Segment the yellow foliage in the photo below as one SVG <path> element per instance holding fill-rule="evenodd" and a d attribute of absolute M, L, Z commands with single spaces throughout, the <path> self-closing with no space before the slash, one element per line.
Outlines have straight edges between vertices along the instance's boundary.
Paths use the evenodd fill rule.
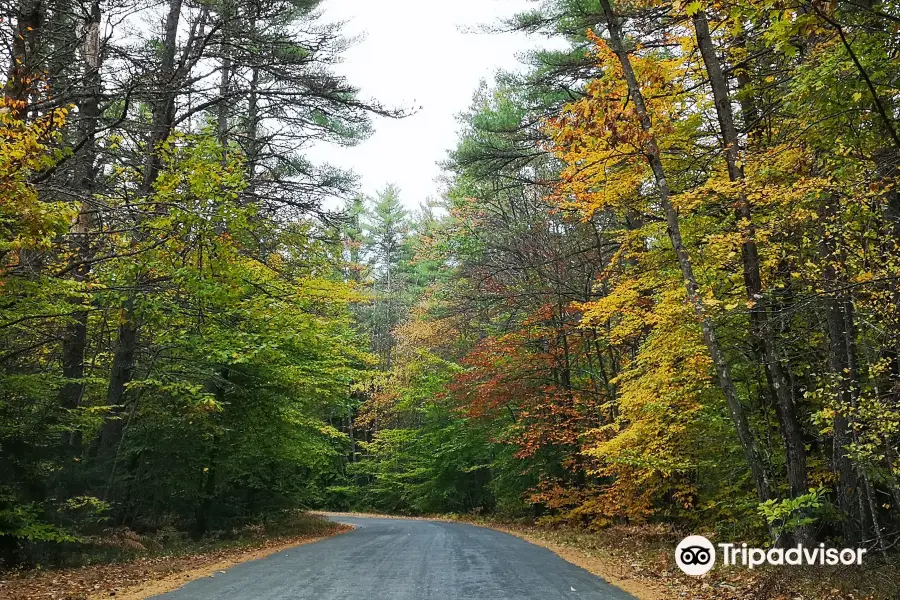
<path fill-rule="evenodd" d="M 0 98 L 0 268 L 5 269 L 17 265 L 21 250 L 49 248 L 54 237 L 66 231 L 75 213 L 73 203 L 54 201 L 39 197 L 37 190 L 29 180 L 34 174 L 52 167 L 62 154 L 57 145 L 60 139 L 60 129 L 65 121 L 67 111 L 63 108 L 56 109 L 26 124 L 13 118 L 12 113 L 6 105 L 9 100 Z"/>

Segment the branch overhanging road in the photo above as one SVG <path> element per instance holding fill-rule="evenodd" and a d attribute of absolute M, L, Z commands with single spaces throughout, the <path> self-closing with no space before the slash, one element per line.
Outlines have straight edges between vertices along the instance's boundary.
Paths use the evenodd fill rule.
<path fill-rule="evenodd" d="M 190 582 L 177 591 L 157 596 L 155 600 L 574 600 L 635 600 L 632 596 L 584 570 L 565 561 L 550 551 L 502 532 L 464 524 L 433 521 L 339 516 L 332 519 L 355 526 L 355 530 L 317 543 L 300 546 L 261 559 L 239 564 L 224 573 Z"/>

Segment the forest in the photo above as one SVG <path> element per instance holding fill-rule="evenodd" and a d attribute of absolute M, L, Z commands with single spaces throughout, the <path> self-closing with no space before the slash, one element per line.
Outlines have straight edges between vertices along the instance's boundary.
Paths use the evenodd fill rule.
<path fill-rule="evenodd" d="M 900 536 L 900 2 L 882 0 L 541 0 L 529 11 L 488 27 L 566 43 L 523 56 L 527 67 L 481 84 L 448 147 L 442 194 L 429 199 L 409 198 L 393 183 L 376 192 L 358 189 L 353 173 L 317 161 L 316 144 L 354 145 L 370 135 L 375 119 L 403 118 L 409 111 L 367 99 L 335 69 L 351 40 L 321 16 L 319 0 L 5 0 L 2 4 L 3 63 L 9 67 L 0 119 L 0 567 L 58 562 L 108 528 L 181 532 L 196 539 L 294 510 L 324 509 L 422 515 L 454 513 L 598 530 L 620 524 L 659 524 L 770 544 L 844 544 L 889 558 Z"/>

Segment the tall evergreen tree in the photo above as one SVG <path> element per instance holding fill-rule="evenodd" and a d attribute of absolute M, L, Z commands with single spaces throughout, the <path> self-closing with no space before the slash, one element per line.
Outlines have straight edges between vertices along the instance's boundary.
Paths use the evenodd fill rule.
<path fill-rule="evenodd" d="M 371 325 L 373 349 L 380 356 L 383 367 L 387 370 L 391 368 L 394 343 L 393 330 L 406 312 L 399 294 L 404 285 L 402 265 L 408 258 L 406 253 L 409 224 L 407 212 L 400 200 L 400 190 L 390 183 L 371 200 L 365 214 L 364 226 L 365 238 L 364 248 L 373 281 L 374 298 L 371 315 Z"/>

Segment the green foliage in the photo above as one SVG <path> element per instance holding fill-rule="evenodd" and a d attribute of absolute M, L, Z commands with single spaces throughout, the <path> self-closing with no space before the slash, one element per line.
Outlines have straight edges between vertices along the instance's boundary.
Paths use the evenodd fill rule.
<path fill-rule="evenodd" d="M 56 543 L 77 541 L 79 539 L 65 529 L 43 521 L 41 507 L 35 504 L 22 504 L 17 502 L 15 497 L 3 494 L 0 499 L 3 505 L 0 509 L 0 538 L 5 536 L 30 542 L 52 542 Z"/>
<path fill-rule="evenodd" d="M 348 472 L 356 481 L 350 503 L 354 508 L 411 514 L 432 514 L 445 512 L 476 513 L 492 510 L 495 503 L 494 496 L 488 486 L 491 480 L 493 447 L 484 437 L 484 433 L 470 426 L 462 419 L 450 420 L 436 410 L 430 410 L 425 416 L 421 427 L 414 429 L 387 429 L 378 433 L 373 441 L 363 444 L 364 458 L 348 467 Z"/>
<path fill-rule="evenodd" d="M 786 498 L 779 500 L 771 499 L 759 505 L 758 510 L 777 535 L 794 533 L 802 527 L 819 522 L 824 514 L 823 510 L 827 503 L 827 489 L 823 487 L 813 489 L 807 494 L 791 498 Z"/>
<path fill-rule="evenodd" d="M 139 6 L 131 14 L 149 24 L 136 33 L 102 32 L 102 23 L 117 19 L 118 7 L 101 2 L 79 17 L 61 5 L 41 6 L 39 11 L 8 11 L 6 32 L 24 42 L 7 44 L 10 68 L 0 108 L 0 567 L 64 561 L 76 538 L 92 542 L 123 526 L 143 535 L 165 530 L 202 536 L 324 502 L 327 488 L 343 478 L 345 457 L 352 443 L 344 426 L 359 403 L 358 392 L 376 361 L 356 318 L 365 299 L 360 278 L 351 277 L 336 226 L 341 217 L 327 210 L 325 201 L 352 191 L 354 175 L 303 155 L 313 142 L 350 146 L 371 134 L 371 115 L 402 116 L 402 112 L 359 98 L 355 87 L 332 69 L 347 46 L 340 24 L 323 22 L 318 0 L 290 0 L 265 4 L 215 3 L 203 6 L 199 35 L 180 35 L 197 24 L 192 7 L 174 0 L 167 7 Z"/>
<path fill-rule="evenodd" d="M 88 328 L 100 327 L 100 320 L 117 319 L 121 282 L 152 278 L 156 283 L 134 300 L 134 312 L 146 333 L 141 375 L 129 383 L 126 410 L 110 417 L 102 377 L 83 378 L 84 392 L 77 408 L 61 408 L 57 394 L 66 381 L 43 374 L 39 355 L 36 369 L 19 360 L 19 368 L 0 372 L 0 442 L 3 448 L 2 536 L 23 548 L 77 540 L 80 533 L 123 521 L 140 531 L 172 526 L 201 533 L 210 527 L 226 527 L 286 509 L 322 504 L 326 488 L 339 476 L 348 438 L 328 421 L 347 410 L 350 389 L 372 361 L 352 327 L 351 304 L 360 297 L 342 280 L 329 243 L 317 241 L 317 225 L 310 220 L 284 225 L 261 219 L 258 207 L 240 200 L 247 180 L 239 154 L 226 155 L 212 134 L 175 135 L 162 146 L 163 167 L 148 201 L 160 208 L 141 222 L 138 236 L 121 240 L 122 252 L 93 271 Z M 26 312 L 53 307 L 64 314 L 83 297 L 47 280 L 13 278 L 4 281 L 3 300 Z M 113 448 L 103 448 L 97 438 L 111 422 L 122 424 L 122 438 Z M 98 352 L 94 359 L 100 367 L 109 363 L 110 354 Z M 260 257 L 257 241 L 265 238 L 268 251 Z"/>

